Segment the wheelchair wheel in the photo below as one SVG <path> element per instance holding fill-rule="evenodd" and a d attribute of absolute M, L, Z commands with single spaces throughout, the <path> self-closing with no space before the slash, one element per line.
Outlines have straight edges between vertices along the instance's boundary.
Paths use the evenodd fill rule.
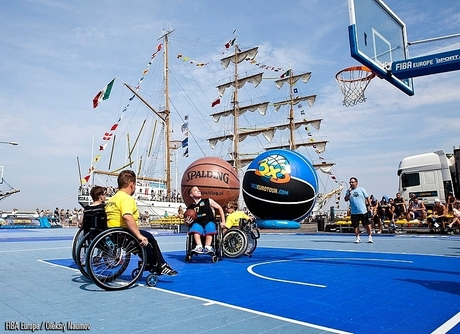
<path fill-rule="evenodd" d="M 90 245 L 92 240 L 92 235 L 91 233 L 87 233 L 80 241 L 76 249 L 75 259 L 74 260 L 78 267 L 82 275 L 89 279 L 91 279 L 87 272 L 86 265 L 86 256 Z"/>
<path fill-rule="evenodd" d="M 158 275 L 154 274 L 149 274 L 146 279 L 146 281 L 147 285 L 151 287 L 155 287 L 157 285 L 158 281 Z"/>
<path fill-rule="evenodd" d="M 127 230 L 120 228 L 112 228 L 98 235 L 91 243 L 88 249 L 86 259 L 86 270 L 92 281 L 100 288 L 111 291 L 125 289 L 131 287 L 142 275 L 147 262 L 141 260 L 147 258 L 145 249 L 140 245 L 138 240 Z M 132 257 L 137 264 L 140 261 L 139 267 L 133 271 L 131 275 L 125 273 L 130 263 Z"/>
<path fill-rule="evenodd" d="M 75 235 L 74 236 L 72 242 L 72 257 L 75 263 L 77 264 L 77 256 L 76 254 L 78 245 L 83 238 L 84 236 L 84 232 L 83 228 L 79 228 Z"/>
<path fill-rule="evenodd" d="M 245 233 L 239 229 L 234 229 L 232 228 L 227 231 L 223 237 L 222 242 L 224 255 L 230 258 L 238 257 L 245 253 L 248 246 L 248 242 L 247 237 Z"/>

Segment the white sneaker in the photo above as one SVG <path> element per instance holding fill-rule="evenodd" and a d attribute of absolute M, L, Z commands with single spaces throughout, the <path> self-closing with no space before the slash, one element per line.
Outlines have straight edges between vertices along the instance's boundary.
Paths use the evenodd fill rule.
<path fill-rule="evenodd" d="M 212 246 L 207 246 L 206 244 L 204 251 L 206 253 L 210 254 L 214 253 L 214 250 Z"/>
<path fill-rule="evenodd" d="M 356 244 L 360 243 L 360 239 L 358 236 L 355 241 Z"/>
<path fill-rule="evenodd" d="M 197 245 L 194 249 L 191 250 L 191 252 L 199 254 L 202 254 L 203 253 L 203 249 L 201 245 Z"/>
<path fill-rule="evenodd" d="M 368 243 L 373 243 L 373 240 L 371 236 L 369 236 Z"/>

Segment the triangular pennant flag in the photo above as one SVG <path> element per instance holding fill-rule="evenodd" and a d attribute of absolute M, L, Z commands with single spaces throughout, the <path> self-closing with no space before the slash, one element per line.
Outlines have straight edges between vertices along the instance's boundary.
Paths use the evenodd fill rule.
<path fill-rule="evenodd" d="M 89 175 L 85 176 L 82 180 L 81 179 L 82 183 L 86 183 L 89 182 L 90 176 L 91 175 Z"/>
<path fill-rule="evenodd" d="M 118 127 L 118 123 L 114 124 L 111 128 L 110 131 L 115 131 L 117 128 Z"/>
<path fill-rule="evenodd" d="M 185 138 L 182 142 L 182 148 L 188 147 L 188 138 Z"/>
<path fill-rule="evenodd" d="M 102 100 L 107 100 L 109 97 L 114 83 L 115 77 L 106 87 L 96 94 L 96 95 L 93 100 L 93 108 L 96 108 Z"/>
<path fill-rule="evenodd" d="M 94 158 L 93 162 L 98 162 L 100 160 L 101 156 L 102 155 L 98 155 L 95 157 Z"/>

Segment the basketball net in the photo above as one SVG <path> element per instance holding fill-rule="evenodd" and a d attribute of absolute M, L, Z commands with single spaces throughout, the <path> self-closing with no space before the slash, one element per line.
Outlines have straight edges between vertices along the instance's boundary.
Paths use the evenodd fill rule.
<path fill-rule="evenodd" d="M 375 75 L 370 69 L 364 66 L 356 66 L 344 69 L 340 71 L 336 74 L 336 81 L 344 96 L 343 105 L 347 107 L 352 107 L 359 103 L 366 101 L 364 93 L 368 85 Z"/>

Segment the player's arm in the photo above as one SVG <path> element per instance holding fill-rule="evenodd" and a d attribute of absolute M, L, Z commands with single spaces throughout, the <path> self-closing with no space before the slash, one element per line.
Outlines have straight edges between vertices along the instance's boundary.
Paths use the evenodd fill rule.
<path fill-rule="evenodd" d="M 219 211 L 219 214 L 221 218 L 221 222 L 225 225 L 225 215 L 222 206 L 221 206 L 214 200 L 210 198 L 209 201 L 210 204 L 212 208 Z"/>

